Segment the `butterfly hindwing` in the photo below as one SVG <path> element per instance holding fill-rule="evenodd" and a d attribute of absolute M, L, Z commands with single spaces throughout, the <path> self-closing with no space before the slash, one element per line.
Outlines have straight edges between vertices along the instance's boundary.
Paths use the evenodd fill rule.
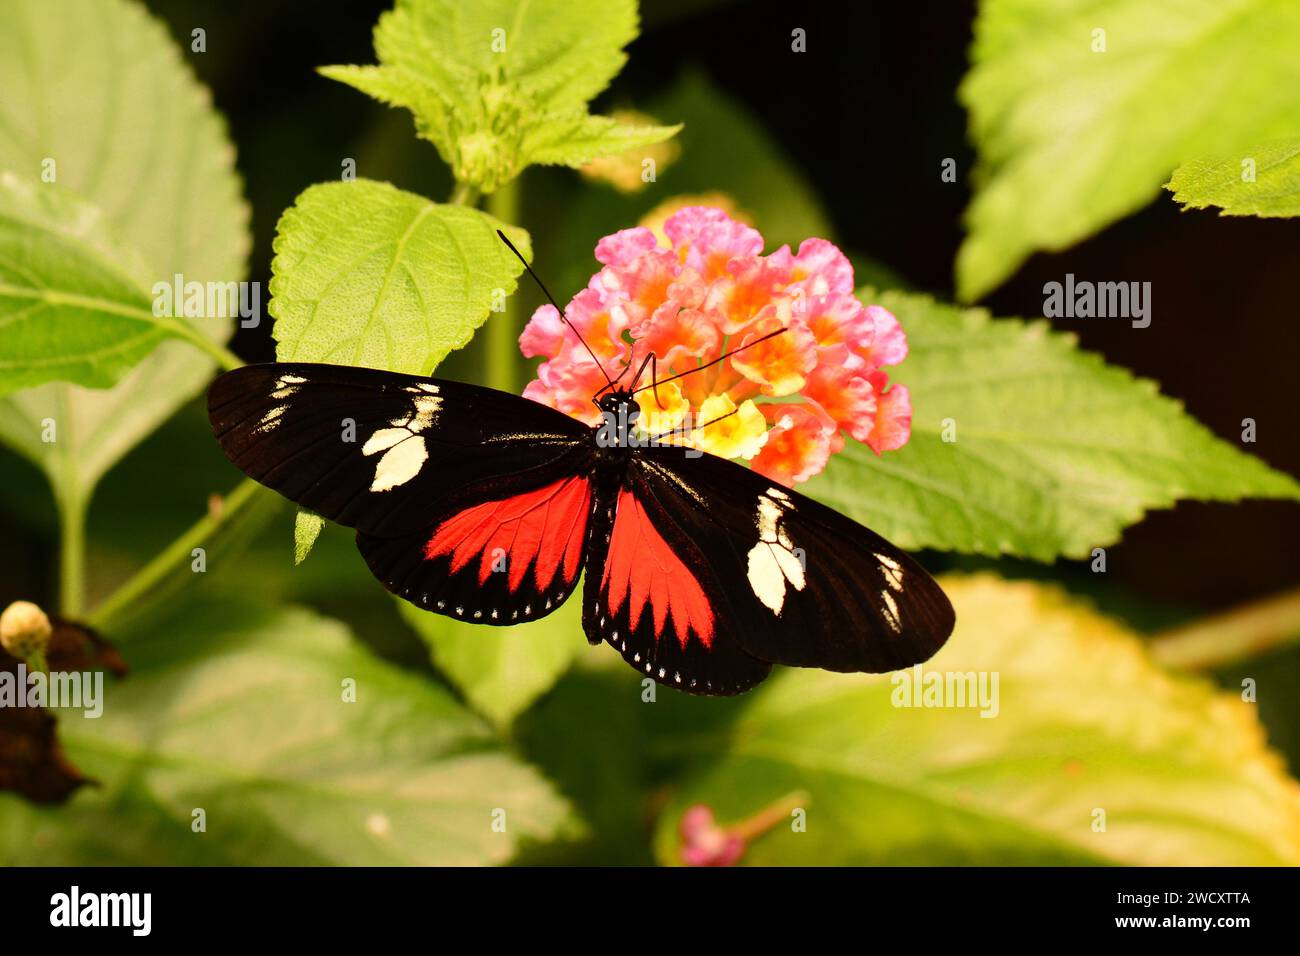
<path fill-rule="evenodd" d="M 247 366 L 221 375 L 208 394 L 209 414 L 215 436 L 230 460 L 248 475 L 299 504 L 341 524 L 378 536 L 404 535 L 429 525 L 444 511 L 448 497 L 489 480 L 551 468 L 587 436 L 587 428 L 569 416 L 529 400 L 477 386 L 363 368 L 291 363 Z"/>
<path fill-rule="evenodd" d="M 430 526 L 405 536 L 383 537 L 358 532 L 357 543 L 372 572 L 389 590 L 422 608 L 473 622 L 504 626 L 541 618 L 559 607 L 574 589 L 585 559 L 587 530 L 592 503 L 592 484 L 586 447 L 579 447 L 552 465 L 526 474 L 482 482 L 458 494 Z"/>
<path fill-rule="evenodd" d="M 949 637 L 956 619 L 950 603 L 937 583 L 914 560 L 875 533 L 827 507 L 739 465 L 707 454 L 689 458 L 681 448 L 663 446 L 640 450 L 632 466 L 638 484 L 656 499 L 662 519 L 690 548 L 704 568 L 696 574 L 711 577 L 735 619 L 734 633 L 737 644 L 752 657 L 768 662 L 841 671 L 885 672 L 907 667 L 930 658 Z"/>
<path fill-rule="evenodd" d="M 608 642 L 635 669 L 659 682 L 693 694 L 728 695 L 740 693 L 763 681 L 772 666 L 741 648 L 738 631 L 741 623 L 688 526 L 679 523 L 665 510 L 652 487 L 640 480 L 635 467 L 623 487 L 610 489 L 599 501 L 604 510 L 593 516 L 592 540 L 583 597 L 583 626 L 591 643 Z"/>

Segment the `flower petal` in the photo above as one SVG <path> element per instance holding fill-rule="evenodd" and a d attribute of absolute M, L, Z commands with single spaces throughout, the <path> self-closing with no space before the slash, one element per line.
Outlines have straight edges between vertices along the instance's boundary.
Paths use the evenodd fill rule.
<path fill-rule="evenodd" d="M 909 392 L 906 386 L 895 384 L 886 391 L 878 391 L 876 422 L 865 442 L 878 454 L 903 447 L 909 440 L 912 411 Z"/>
<path fill-rule="evenodd" d="M 757 472 L 788 487 L 806 480 L 819 473 L 824 469 L 831 453 L 831 438 L 833 431 L 819 415 L 802 404 L 780 404 L 765 406 L 775 418 L 775 425 L 768 433 L 764 446 L 751 461 L 751 467 Z"/>
<path fill-rule="evenodd" d="M 872 368 L 897 365 L 905 359 L 909 351 L 905 334 L 900 324 L 894 315 L 882 306 L 872 304 L 865 308 L 874 325 L 874 336 L 869 348 L 869 355 L 864 356 Z"/>
<path fill-rule="evenodd" d="M 616 268 L 620 268 L 629 264 L 645 252 L 658 248 L 658 243 L 653 232 L 641 226 L 620 231 L 599 240 L 595 249 L 595 258 L 604 265 Z"/>
<path fill-rule="evenodd" d="M 698 272 L 708 281 L 724 274 L 728 261 L 739 256 L 758 256 L 763 249 L 763 237 L 754 228 L 731 219 L 722 210 L 706 206 L 690 206 L 677 211 L 664 223 L 664 232 L 671 241 L 680 262 Z"/>
<path fill-rule="evenodd" d="M 808 294 L 822 296 L 831 293 L 852 294 L 855 288 L 853 268 L 846 256 L 831 242 L 818 238 L 810 238 L 801 243 L 797 254 L 794 258 L 794 281 L 802 283 Z"/>
<path fill-rule="evenodd" d="M 657 435 L 674 430 L 683 421 L 690 410 L 690 406 L 683 396 L 680 387 L 675 383 L 670 382 L 639 392 L 635 398 L 641 413 L 636 422 L 637 428 L 648 435 Z"/>
<path fill-rule="evenodd" d="M 788 278 L 787 271 L 767 260 L 757 256 L 731 259 L 727 264 L 725 273 L 717 277 L 708 290 L 705 305 L 726 334 L 733 334 L 755 320 L 761 313 L 774 307 L 780 311 L 783 317 L 792 314 L 793 301 L 782 292 Z"/>
<path fill-rule="evenodd" d="M 820 362 L 810 375 L 802 393 L 817 404 L 838 427 L 846 430 L 859 441 L 866 441 L 876 424 L 877 396 L 871 381 L 846 364 L 833 360 Z M 832 353 L 848 354 L 848 347 L 840 344 Z"/>
<path fill-rule="evenodd" d="M 710 396 L 701 406 L 696 418 L 696 427 L 692 437 L 692 444 L 699 449 L 724 458 L 752 458 L 764 445 L 767 435 L 767 421 L 753 401 L 747 400 L 737 408 L 728 395 Z"/>
<path fill-rule="evenodd" d="M 774 314 L 775 310 L 769 307 L 765 316 L 742 333 L 733 349 L 741 349 L 730 360 L 731 366 L 752 382 L 760 384 L 764 393 L 773 396 L 783 396 L 793 394 L 803 388 L 807 374 L 817 365 L 816 342 L 811 333 L 801 322 L 791 321 L 784 323 Z M 761 341 L 764 336 L 783 329 L 780 333 Z"/>

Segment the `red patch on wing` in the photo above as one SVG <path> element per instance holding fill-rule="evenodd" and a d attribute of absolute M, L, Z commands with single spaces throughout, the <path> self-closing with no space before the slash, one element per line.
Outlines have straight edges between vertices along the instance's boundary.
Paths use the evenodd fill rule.
<path fill-rule="evenodd" d="M 451 572 L 457 572 L 479 556 L 479 581 L 484 584 L 500 557 L 505 556 L 510 592 L 517 591 L 531 562 L 535 561 L 534 575 L 538 590 L 546 591 L 562 568 L 564 582 L 573 581 L 578 573 L 590 504 L 591 484 L 586 478 L 568 477 L 520 495 L 472 506 L 453 516 L 438 527 L 424 549 L 426 559 L 451 554 Z"/>
<path fill-rule="evenodd" d="M 635 494 L 624 489 L 620 493 L 602 582 L 610 612 L 616 614 L 627 600 L 631 629 L 636 630 L 648 602 L 653 612 L 656 641 L 662 635 L 665 623 L 671 617 L 678 640 L 684 650 L 692 631 L 706 648 L 711 648 L 714 630 L 714 616 L 709 602 L 699 582 L 655 528 Z"/>

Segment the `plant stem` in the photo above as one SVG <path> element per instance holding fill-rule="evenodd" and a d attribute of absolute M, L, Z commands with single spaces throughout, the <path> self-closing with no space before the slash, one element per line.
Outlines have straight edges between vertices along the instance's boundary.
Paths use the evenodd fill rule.
<path fill-rule="evenodd" d="M 459 181 L 454 188 L 449 200 L 449 204 L 464 205 L 471 206 L 475 205 L 480 197 L 479 191 L 471 185 Z"/>
<path fill-rule="evenodd" d="M 1149 641 L 1150 652 L 1156 661 L 1168 667 L 1191 670 L 1211 669 L 1228 665 L 1300 641 L 1300 587 L 1263 600 L 1255 602 L 1157 634 Z"/>
<path fill-rule="evenodd" d="M 749 818 L 725 828 L 731 833 L 748 842 L 764 834 L 782 822 L 788 820 L 795 809 L 806 807 L 811 800 L 811 796 L 805 791 L 800 790 L 787 795 L 770 806 L 759 811 Z"/>
<path fill-rule="evenodd" d="M 95 628 L 111 631 L 115 622 L 144 597 L 157 589 L 179 567 L 190 563 L 193 548 L 208 544 L 218 528 L 228 523 L 259 491 L 260 486 L 252 479 L 245 479 L 224 497 L 219 511 L 207 515 L 192 526 L 157 555 L 142 569 L 120 586 L 96 608 L 88 620 Z"/>
<path fill-rule="evenodd" d="M 517 309 L 514 296 L 506 296 L 504 311 L 490 315 L 485 330 L 485 383 L 488 387 L 512 393 L 517 390 L 516 371 L 519 355 L 518 346 Z M 521 204 L 518 178 L 502 186 L 488 197 L 488 212 L 506 225 L 514 225 L 519 221 Z"/>
<path fill-rule="evenodd" d="M 87 502 L 71 452 L 73 443 L 67 431 L 71 426 L 66 390 L 61 389 L 56 392 L 56 426 L 64 431 L 63 440 L 55 442 L 55 452 L 51 462 L 51 482 L 58 514 L 60 541 L 59 552 L 59 610 L 64 617 L 74 618 L 82 613 L 85 588 L 85 525 L 87 510 Z"/>
<path fill-rule="evenodd" d="M 58 504 L 60 527 L 60 592 L 59 605 L 62 616 L 75 619 L 82 613 L 85 589 L 85 533 L 86 507 L 80 496 L 70 491 L 59 495 Z"/>
<path fill-rule="evenodd" d="M 47 659 L 43 650 L 37 649 L 30 652 L 27 657 L 26 662 L 30 671 L 43 673 L 48 676 L 49 670 Z"/>

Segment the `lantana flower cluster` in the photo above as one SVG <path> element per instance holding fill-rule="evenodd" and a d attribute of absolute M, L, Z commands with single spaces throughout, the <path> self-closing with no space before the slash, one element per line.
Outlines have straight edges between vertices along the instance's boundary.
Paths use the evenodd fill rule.
<path fill-rule="evenodd" d="M 906 387 L 889 383 L 884 367 L 898 364 L 907 354 L 906 338 L 895 316 L 879 305 L 864 306 L 855 296 L 852 265 L 836 246 L 823 239 L 807 239 L 795 254 L 785 245 L 764 257 L 761 233 L 712 206 L 691 206 L 679 210 L 662 225 L 666 246 L 645 226 L 623 230 L 598 241 L 594 256 L 604 266 L 566 307 L 566 314 L 604 368 L 603 372 L 550 304 L 535 311 L 519 340 L 524 356 L 546 358 L 523 395 L 596 425 L 601 419 L 590 399 L 607 381 L 632 366 L 620 384 L 626 385 L 647 354 L 657 355 L 657 380 L 698 368 L 731 351 L 741 350 L 702 371 L 637 392 L 640 430 L 653 436 L 687 425 L 681 440 L 714 455 L 747 461 L 753 469 L 788 487 L 823 471 L 830 456 L 845 447 L 844 432 L 880 453 L 903 446 L 910 436 L 911 404 Z M 649 369 L 638 384 L 650 385 Z"/>

